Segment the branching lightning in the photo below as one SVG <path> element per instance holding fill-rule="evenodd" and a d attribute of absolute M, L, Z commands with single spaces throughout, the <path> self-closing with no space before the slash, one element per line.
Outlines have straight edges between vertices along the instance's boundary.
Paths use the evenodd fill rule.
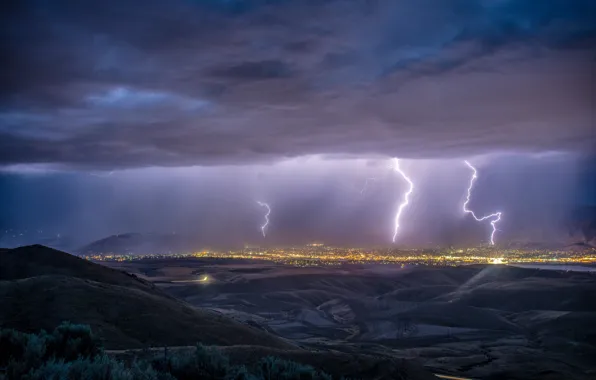
<path fill-rule="evenodd" d="M 464 213 L 468 213 L 472 215 L 475 220 L 480 222 L 491 218 L 494 219 L 490 221 L 492 228 L 492 232 L 490 236 L 490 241 L 491 245 L 495 244 L 494 240 L 494 236 L 496 232 L 496 224 L 500 221 L 502 213 L 500 212 L 496 212 L 492 214 L 481 217 L 477 217 L 475 213 L 471 210 L 467 208 L 469 201 L 470 203 L 471 194 L 475 181 L 477 178 L 477 172 L 476 168 L 467 161 L 464 161 L 465 163 L 473 172 L 467 191 L 466 200 L 463 205 L 463 209 Z"/>
<path fill-rule="evenodd" d="M 401 170 L 399 166 L 399 162 L 398 158 L 394 158 L 394 162 L 393 169 L 399 173 L 408 183 L 409 187 L 408 191 L 405 193 L 403 202 L 399 206 L 395 218 L 394 223 L 394 227 L 393 242 L 395 243 L 399 228 L 400 224 L 399 223 L 401 215 L 403 210 L 409 203 L 409 197 L 414 189 L 414 185 L 410 178 Z"/>
<path fill-rule="evenodd" d="M 261 226 L 261 230 L 264 238 L 265 236 L 266 238 L 266 229 L 269 223 L 269 216 L 271 212 L 270 206 L 266 203 L 264 202 L 258 201 L 256 202 L 260 205 L 258 206 L 264 207 L 268 210 L 267 211 L 264 217 L 265 219 L 265 223 Z"/>

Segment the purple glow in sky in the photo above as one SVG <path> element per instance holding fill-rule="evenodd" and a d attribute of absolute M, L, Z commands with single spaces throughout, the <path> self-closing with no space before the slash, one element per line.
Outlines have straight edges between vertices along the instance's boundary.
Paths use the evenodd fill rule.
<path fill-rule="evenodd" d="M 499 221 L 499 241 L 554 238 L 566 214 L 576 207 L 596 202 L 592 177 L 596 142 L 593 71 L 596 36 L 596 3 L 591 0 L 522 1 L 430 0 L 271 1 L 251 0 L 160 1 L 61 1 L 22 0 L 0 11 L 0 54 L 6 58 L 0 80 L 0 227 L 41 225 L 63 230 L 81 239 L 128 231 L 183 231 L 201 244 L 220 245 L 264 241 L 255 229 L 264 219 L 254 199 L 275 203 L 275 223 L 267 225 L 267 244 L 295 244 L 314 240 L 357 245 L 387 244 L 387 226 L 394 226 L 400 245 L 474 244 L 483 239 L 485 226 L 463 217 L 460 209 L 452 209 L 470 176 L 459 164 L 465 157 L 482 166 L 483 180 L 474 185 L 474 211 L 482 215 L 498 210 L 508 217 Z M 408 179 L 385 169 L 392 156 L 401 158 L 416 181 L 416 202 L 409 202 Z M 406 206 L 395 208 L 397 194 L 406 194 Z"/>
<path fill-rule="evenodd" d="M 199 246 L 234 247 L 248 244 L 287 245 L 320 241 L 330 244 L 365 246 L 389 245 L 398 209 L 409 189 L 409 183 L 397 172 L 387 169 L 388 158 L 354 159 L 305 156 L 272 164 L 116 170 L 109 176 L 91 176 L 84 172 L 21 167 L 0 173 L 0 222 L 3 227 L 50 231 L 71 237 L 81 244 L 113 234 L 131 232 L 158 234 L 176 232 L 176 236 L 186 236 Z M 497 209 L 508 216 L 499 223 L 498 242 L 566 239 L 566 231 L 562 226 L 566 214 L 575 207 L 580 196 L 581 162 L 575 155 L 563 154 L 550 157 L 534 157 L 526 155 L 478 157 L 472 159 L 482 170 L 482 180 L 475 183 L 471 208 L 480 216 Z M 396 241 L 400 247 L 473 246 L 487 240 L 487 226 L 462 213 L 461 198 L 470 181 L 470 170 L 458 159 L 448 160 L 399 160 L 400 167 L 415 183 L 415 202 L 411 197 L 399 220 L 399 231 Z M 275 223 L 266 225 L 264 240 L 262 227 L 265 223 L 266 208 L 258 205 L 255 199 L 274 206 Z M 351 186 L 373 177 L 378 180 L 362 195 Z"/>

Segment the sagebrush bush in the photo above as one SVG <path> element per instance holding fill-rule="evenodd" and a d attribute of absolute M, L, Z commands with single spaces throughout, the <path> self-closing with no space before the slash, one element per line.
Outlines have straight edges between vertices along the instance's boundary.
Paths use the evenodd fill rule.
<path fill-rule="evenodd" d="M 0 366 L 6 367 L 11 360 L 22 360 L 29 338 L 29 334 L 25 334 L 15 330 L 9 329 L 2 329 L 0 332 Z"/>
<path fill-rule="evenodd" d="M 262 380 L 331 380 L 331 377 L 327 374 L 316 371 L 313 367 L 275 357 L 270 356 L 260 360 L 259 365 L 260 373 Z"/>
<path fill-rule="evenodd" d="M 89 326 L 64 322 L 54 330 L 52 334 L 47 337 L 48 353 L 50 357 L 61 358 L 67 361 L 75 360 L 79 357 L 92 357 L 101 353 L 101 347 L 98 339 L 95 338 Z"/>
<path fill-rule="evenodd" d="M 38 378 L 59 379 L 68 378 L 60 375 L 60 371 L 66 371 L 67 363 L 82 358 L 93 358 L 101 354 L 102 350 L 99 342 L 93 335 L 89 327 L 84 325 L 71 324 L 65 321 L 50 334 L 43 331 L 37 334 L 28 334 L 9 329 L 0 329 L 0 366 L 6 367 L 5 379 L 24 379 L 34 374 L 36 370 L 51 371 L 57 372 L 52 376 L 46 375 Z"/>
<path fill-rule="evenodd" d="M 100 344 L 88 326 L 67 323 L 63 323 L 51 333 L 28 334 L 9 329 L 0 329 L 0 367 L 5 367 L 5 373 L 0 375 L 0 380 L 191 380 L 199 379 L 214 380 L 331 380 L 331 376 L 320 372 L 309 366 L 274 357 L 268 357 L 248 366 L 231 364 L 229 358 L 216 349 L 198 344 L 193 351 L 184 351 L 171 354 L 168 358 L 148 360 L 140 360 L 127 364 L 105 354 Z"/>
<path fill-rule="evenodd" d="M 230 379 L 243 378 L 242 372 L 247 370 L 237 366 L 230 365 L 229 359 L 216 349 L 210 348 L 200 344 L 195 347 L 194 352 L 189 352 L 179 353 L 171 357 L 168 364 L 170 372 L 177 380 L 193 380 L 198 378 L 209 380 L 225 380 Z"/>
<path fill-rule="evenodd" d="M 76 361 L 66 362 L 62 359 L 57 361 L 53 359 L 45 363 L 39 368 L 32 371 L 24 378 L 27 380 L 61 380 L 65 379 L 72 380 L 135 380 L 139 379 L 150 380 L 161 380 L 152 369 L 126 368 L 123 364 L 105 355 L 99 355 L 92 358 L 87 358 L 79 357 Z"/>

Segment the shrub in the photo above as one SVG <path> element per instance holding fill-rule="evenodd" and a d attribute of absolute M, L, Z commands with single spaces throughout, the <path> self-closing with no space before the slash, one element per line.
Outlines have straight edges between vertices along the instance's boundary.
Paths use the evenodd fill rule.
<path fill-rule="evenodd" d="M 100 355 L 93 358 L 86 358 L 80 357 L 76 360 L 71 362 L 66 362 L 63 360 L 51 360 L 43 364 L 40 368 L 32 370 L 23 379 L 30 380 L 61 380 L 65 379 L 72 380 L 175 380 L 170 374 L 156 372 L 151 366 L 146 363 L 142 364 L 135 363 L 129 368 L 125 367 L 124 364 L 105 355 Z"/>
<path fill-rule="evenodd" d="M 27 380 L 64 380 L 62 379 L 74 380 L 135 380 L 129 370 L 125 368 L 122 364 L 104 355 L 88 358 L 79 357 L 76 361 L 66 362 L 62 359 L 58 360 L 53 359 L 43 364 L 40 368 L 32 370 L 27 376 Z"/>
<path fill-rule="evenodd" d="M 131 374 L 135 380 L 176 380 L 172 375 L 166 372 L 161 372 L 156 370 L 151 364 L 146 361 L 134 361 L 130 369 Z"/>
<path fill-rule="evenodd" d="M 11 329 L 2 329 L 0 332 L 0 366 L 4 367 L 8 365 L 9 361 L 14 360 L 20 360 L 23 358 L 29 337 L 29 334 L 25 334 Z"/>
<path fill-rule="evenodd" d="M 241 368 L 230 365 L 228 357 L 221 354 L 218 350 L 198 344 L 192 353 L 186 352 L 173 355 L 169 362 L 169 368 L 172 375 L 179 380 L 210 379 L 216 380 L 235 379 L 239 374 Z"/>
<path fill-rule="evenodd" d="M 33 370 L 54 371 L 55 376 L 45 376 L 49 378 L 64 379 L 59 373 L 66 370 L 66 363 L 77 360 L 79 357 L 92 358 L 102 353 L 101 347 L 88 326 L 67 323 L 63 323 L 54 330 L 51 335 L 42 330 L 39 334 L 28 334 L 9 329 L 0 329 L 0 366 L 6 367 L 6 379 L 22 379 Z"/>
<path fill-rule="evenodd" d="M 57 361 L 52 359 L 52 360 L 46 362 L 38 368 L 31 369 L 27 375 L 22 376 L 28 380 L 58 380 L 67 379 L 68 374 L 69 364 L 65 363 L 61 360 Z"/>
<path fill-rule="evenodd" d="M 263 358 L 259 363 L 260 375 L 263 380 L 331 380 L 331 377 L 325 373 L 319 372 L 310 366 L 301 364 L 275 357 L 268 356 L 270 357 Z"/>
<path fill-rule="evenodd" d="M 117 361 L 105 355 L 100 355 L 93 358 L 85 358 L 81 357 L 73 362 L 68 363 L 68 374 L 67 379 L 72 380 L 135 380 L 132 376 L 131 372 L 126 368 L 123 363 Z"/>
<path fill-rule="evenodd" d="M 37 335 L 23 333 L 13 330 L 5 329 L 0 331 L 0 366 L 6 367 L 6 376 L 10 379 L 19 379 L 25 375 L 31 368 L 35 368 L 41 365 L 46 352 L 46 346 L 44 333 Z"/>
<path fill-rule="evenodd" d="M 329 375 L 317 371 L 309 366 L 274 357 L 265 357 L 252 366 L 231 365 L 228 357 L 216 349 L 198 344 L 194 351 L 174 352 L 166 359 L 149 361 L 141 360 L 127 364 L 110 357 L 105 354 L 88 326 L 67 323 L 63 323 L 50 334 L 43 331 L 38 334 L 29 334 L 7 329 L 0 329 L 0 366 L 6 367 L 5 375 L 0 374 L 0 380 L 156 380 L 193 380 L 197 379 L 216 380 L 331 380 Z"/>
<path fill-rule="evenodd" d="M 63 359 L 66 361 L 76 360 L 79 356 L 84 357 L 92 357 L 101 353 L 101 346 L 99 342 L 94 336 L 89 326 L 77 324 L 72 324 L 68 322 L 64 322 L 56 328 L 51 335 L 47 338 L 48 342 L 47 357 L 50 358 Z"/>

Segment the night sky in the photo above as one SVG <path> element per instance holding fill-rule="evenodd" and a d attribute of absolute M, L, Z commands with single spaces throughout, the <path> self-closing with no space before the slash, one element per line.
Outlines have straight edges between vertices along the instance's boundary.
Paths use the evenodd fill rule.
<path fill-rule="evenodd" d="M 0 8 L 0 230 L 0 245 L 10 229 L 30 231 L 23 242 L 36 242 L 34 233 L 70 236 L 78 245 L 110 234 L 128 232 L 175 233 L 191 237 L 198 245 L 301 244 L 315 240 L 344 245 L 390 245 L 393 219 L 407 185 L 389 166 L 395 156 L 416 185 L 410 205 L 404 211 L 397 246 L 477 244 L 486 240 L 490 225 L 465 218 L 461 209 L 470 173 L 463 160 L 473 162 L 479 175 L 470 205 L 479 213 L 504 212 L 497 234 L 499 242 L 563 240 L 562 220 L 577 207 L 596 206 L 596 2 L 588 0 L 248 0 L 7 1 Z M 266 240 L 260 235 L 263 210 L 255 201 L 267 201 L 273 210 Z"/>

